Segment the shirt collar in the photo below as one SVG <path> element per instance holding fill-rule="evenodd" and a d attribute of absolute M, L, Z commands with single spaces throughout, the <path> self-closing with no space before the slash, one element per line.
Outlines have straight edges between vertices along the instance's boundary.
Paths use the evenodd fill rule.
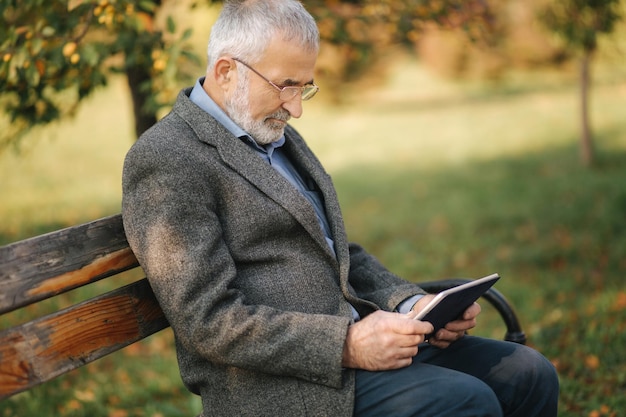
<path fill-rule="evenodd" d="M 262 151 L 271 154 L 273 150 L 284 145 L 285 141 L 284 134 L 279 140 L 263 146 L 256 143 L 252 137 L 243 129 L 232 120 L 206 92 L 202 86 L 206 77 L 200 77 L 196 82 L 190 94 L 190 100 L 203 110 L 213 117 L 229 131 L 235 136 L 239 138 L 245 138 L 249 144 Z"/>

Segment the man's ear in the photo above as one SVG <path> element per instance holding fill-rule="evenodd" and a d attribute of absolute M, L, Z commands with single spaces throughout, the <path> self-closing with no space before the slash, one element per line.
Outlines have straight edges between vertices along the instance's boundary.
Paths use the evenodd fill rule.
<path fill-rule="evenodd" d="M 222 88 L 222 90 L 227 91 L 237 85 L 237 72 L 236 67 L 234 61 L 230 58 L 224 57 L 220 57 L 216 62 L 213 68 L 212 76 L 215 81 L 215 84 Z"/>

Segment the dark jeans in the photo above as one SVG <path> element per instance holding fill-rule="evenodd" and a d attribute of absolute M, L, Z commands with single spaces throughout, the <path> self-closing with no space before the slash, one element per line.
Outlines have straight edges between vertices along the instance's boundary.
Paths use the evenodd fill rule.
<path fill-rule="evenodd" d="M 422 345 L 411 366 L 396 370 L 380 372 L 356 371 L 356 384 L 355 417 L 451 416 L 456 417 L 468 416 L 553 417 L 557 415 L 559 383 L 555 369 L 549 361 L 533 349 L 522 345 L 477 337 L 466 336 L 445 349 L 439 349 L 426 344 Z"/>

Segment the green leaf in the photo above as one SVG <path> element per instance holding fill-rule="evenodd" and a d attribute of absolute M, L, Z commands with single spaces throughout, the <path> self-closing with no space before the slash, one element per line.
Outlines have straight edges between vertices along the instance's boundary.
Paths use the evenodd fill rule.
<path fill-rule="evenodd" d="M 169 33 L 175 33 L 176 29 L 176 25 L 174 20 L 170 14 L 167 18 L 167 29 Z"/>
<path fill-rule="evenodd" d="M 30 65 L 26 70 L 25 74 L 28 82 L 31 86 L 35 86 L 39 85 L 40 81 L 40 77 L 39 73 L 34 65 Z"/>
<path fill-rule="evenodd" d="M 139 2 L 139 7 L 143 10 L 150 12 L 154 12 L 156 10 L 156 6 L 153 1 L 144 0 Z"/>
<path fill-rule="evenodd" d="M 37 37 L 38 38 L 34 38 L 31 44 L 31 55 L 38 55 L 41 50 L 43 45 L 43 41 L 42 39 Z"/>
<path fill-rule="evenodd" d="M 42 35 L 45 37 L 49 37 L 53 36 L 56 32 L 55 28 L 51 26 L 45 26 L 41 31 Z"/>
<path fill-rule="evenodd" d="M 92 44 L 85 44 L 81 49 L 81 56 L 84 61 L 90 65 L 94 66 L 98 64 L 99 58 L 99 54 L 97 48 Z"/>
<path fill-rule="evenodd" d="M 191 28 L 189 28 L 184 31 L 182 36 L 181 39 L 183 41 L 188 39 L 192 36 L 193 32 L 193 29 Z"/>

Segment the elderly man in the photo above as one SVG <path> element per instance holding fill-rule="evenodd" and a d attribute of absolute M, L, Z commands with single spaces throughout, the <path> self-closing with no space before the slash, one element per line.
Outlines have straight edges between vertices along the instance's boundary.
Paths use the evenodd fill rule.
<path fill-rule="evenodd" d="M 348 242 L 333 182 L 298 133 L 286 123 L 303 115 L 302 101 L 312 97 L 319 91 L 313 80 L 319 36 L 315 22 L 299 2 L 290 0 L 247 1 L 226 2 L 209 40 L 207 73 L 194 87 L 181 92 L 170 114 L 143 135 L 127 154 L 123 178 L 123 216 L 127 236 L 174 331 L 181 374 L 187 387 L 202 398 L 204 416 L 501 416 L 555 416 L 559 385 L 552 364 L 532 349 L 509 343 L 466 336 L 465 331 L 473 327 L 480 308 L 476 303 L 426 342 L 433 325 L 411 318 L 410 309 L 418 309 L 431 298 L 417 286 L 389 272 L 361 247 Z"/>

